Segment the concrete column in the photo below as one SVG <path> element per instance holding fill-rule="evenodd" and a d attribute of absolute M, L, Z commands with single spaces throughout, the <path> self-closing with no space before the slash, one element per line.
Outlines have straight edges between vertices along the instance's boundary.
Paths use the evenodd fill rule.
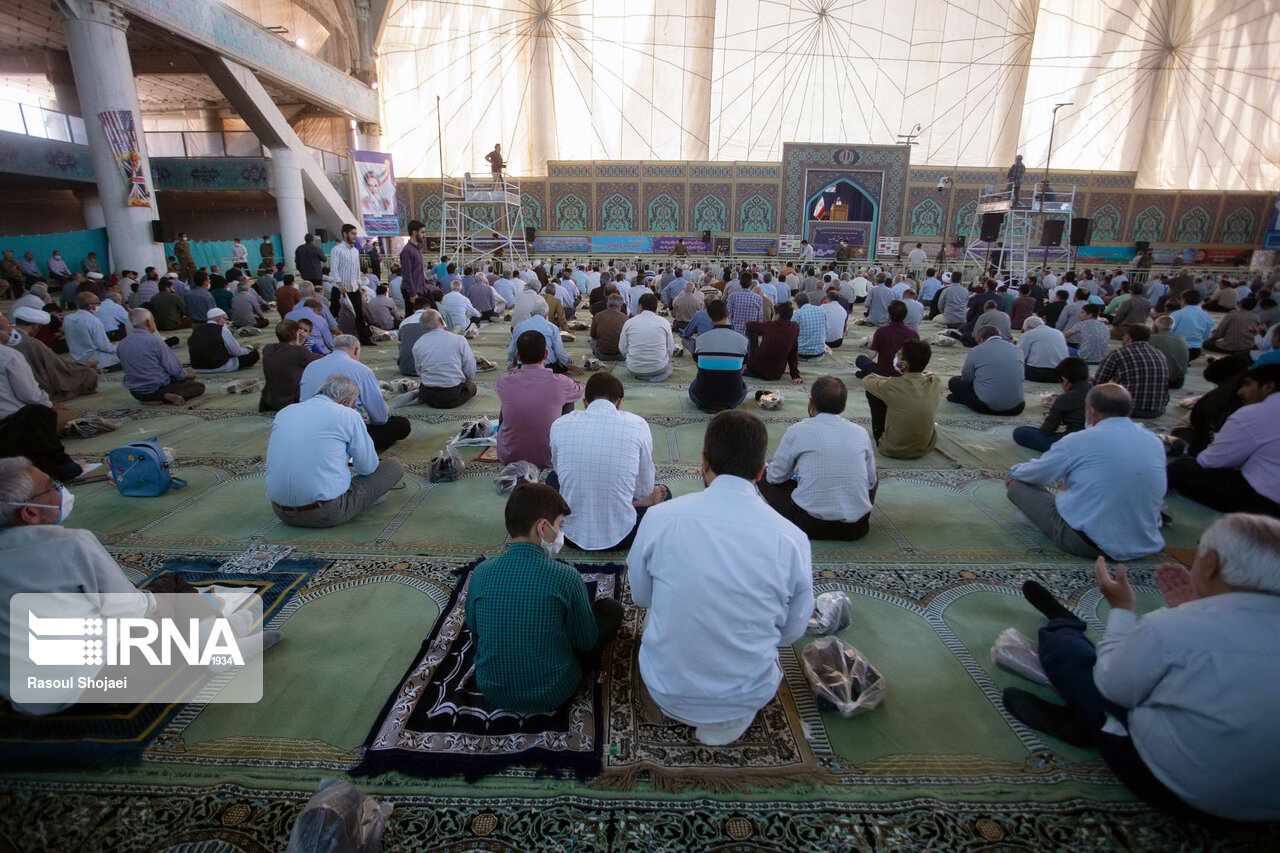
<path fill-rule="evenodd" d="M 382 151 L 383 136 L 380 124 L 372 122 L 362 122 L 357 124 L 356 137 L 356 146 L 359 150 L 376 151 Z"/>
<path fill-rule="evenodd" d="M 70 56 L 96 178 L 99 199 L 115 269 L 126 268 L 140 270 L 153 265 L 163 269 L 163 246 L 152 241 L 151 224 L 157 213 L 137 95 L 125 33 L 128 23 L 122 12 L 110 3 L 99 0 L 55 0 L 63 18 Z M 129 204 L 127 182 L 114 157 L 99 116 L 103 111 L 126 110 L 133 113 L 141 168 L 151 193 L 151 204 L 147 207 L 134 207 Z"/>
<path fill-rule="evenodd" d="M 284 260 L 287 270 L 295 274 L 294 251 L 303 241 L 308 228 L 301 167 L 292 148 L 285 146 L 271 149 L 273 169 L 273 193 L 276 197 Z"/>
<path fill-rule="evenodd" d="M 74 192 L 76 198 L 80 201 L 86 229 L 95 229 L 105 227 L 105 219 L 98 191 L 94 188 L 84 188 Z"/>

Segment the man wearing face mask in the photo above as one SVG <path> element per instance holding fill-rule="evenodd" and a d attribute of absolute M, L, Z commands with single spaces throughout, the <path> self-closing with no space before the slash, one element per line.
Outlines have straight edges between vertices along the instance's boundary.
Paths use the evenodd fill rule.
<path fill-rule="evenodd" d="M 59 417 L 45 391 L 39 386 L 29 363 L 12 344 L 10 336 L 20 333 L 10 329 L 0 347 L 0 457 L 26 456 L 47 476 L 69 481 L 81 475 L 82 467 L 67 455 L 58 436 Z"/>
<path fill-rule="evenodd" d="M 1121 385 L 1110 383 L 1093 386 L 1085 400 L 1085 429 L 1062 436 L 1038 459 L 1014 465 L 1006 481 L 1008 499 L 1018 508 L 1023 520 L 1044 532 L 1063 551 L 1086 558 L 1105 556 L 1115 560 L 1134 560 L 1159 551 L 1165 546 L 1160 530 L 1160 512 L 1166 486 L 1164 446 L 1158 436 L 1130 420 L 1133 404 L 1128 391 Z M 1045 488 L 1060 480 L 1065 482 L 1056 496 Z"/>
<path fill-rule="evenodd" d="M 524 483 L 514 488 L 505 507 L 505 526 L 513 541 L 504 555 L 478 565 L 467 584 L 466 623 L 476 636 L 475 681 L 486 699 L 499 708 L 527 714 L 551 712 L 566 701 L 599 670 L 603 651 L 616 635 L 624 608 L 613 598 L 591 602 L 585 585 L 576 569 L 554 559 L 564 542 L 563 523 L 571 509 L 560 494 L 545 484 Z"/>
<path fill-rule="evenodd" d="M 74 360 L 81 363 L 93 363 L 100 371 L 107 372 L 121 370 L 116 352 L 116 345 L 108 340 L 105 326 L 96 315 L 101 300 L 96 294 L 82 289 L 76 296 L 77 311 L 68 314 L 63 321 L 63 328 L 69 352 Z"/>

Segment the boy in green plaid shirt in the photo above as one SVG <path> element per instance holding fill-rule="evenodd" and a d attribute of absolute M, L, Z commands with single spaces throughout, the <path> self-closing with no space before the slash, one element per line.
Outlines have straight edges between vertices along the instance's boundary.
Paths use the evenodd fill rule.
<path fill-rule="evenodd" d="M 505 508 L 505 526 L 513 541 L 506 554 L 478 565 L 470 579 L 465 606 L 467 624 L 476 636 L 475 678 L 484 697 L 499 708 L 527 714 L 553 711 L 571 697 L 585 677 L 599 669 L 603 649 L 616 635 L 624 608 L 612 598 L 590 602 L 587 589 L 577 569 L 553 559 L 563 545 L 562 523 L 571 510 L 557 490 L 543 484 L 525 483 L 514 488 Z"/>

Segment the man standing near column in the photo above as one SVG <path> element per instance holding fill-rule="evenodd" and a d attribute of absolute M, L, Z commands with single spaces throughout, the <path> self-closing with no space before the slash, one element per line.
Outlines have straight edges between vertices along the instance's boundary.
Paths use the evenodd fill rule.
<path fill-rule="evenodd" d="M 363 290 L 361 285 L 360 254 L 355 244 L 357 239 L 356 226 L 351 224 L 343 224 L 341 229 L 342 239 L 333 249 L 330 254 L 330 271 L 334 286 L 331 291 L 331 313 L 337 317 L 340 310 L 341 294 L 345 293 L 351 302 L 355 319 L 357 334 L 362 346 L 375 346 L 363 311 Z"/>
<path fill-rule="evenodd" d="M 307 233 L 304 238 L 304 242 L 295 248 L 295 265 L 301 278 L 311 283 L 318 289 L 322 286 L 323 272 L 325 261 L 325 255 L 323 251 L 315 242 L 315 234 Z"/>

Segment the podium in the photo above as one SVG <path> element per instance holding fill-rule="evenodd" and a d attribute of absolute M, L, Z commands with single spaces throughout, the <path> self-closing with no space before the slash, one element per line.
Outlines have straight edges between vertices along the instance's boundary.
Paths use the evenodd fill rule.
<path fill-rule="evenodd" d="M 829 221 L 848 221 L 849 206 L 838 202 L 832 205 Z"/>

